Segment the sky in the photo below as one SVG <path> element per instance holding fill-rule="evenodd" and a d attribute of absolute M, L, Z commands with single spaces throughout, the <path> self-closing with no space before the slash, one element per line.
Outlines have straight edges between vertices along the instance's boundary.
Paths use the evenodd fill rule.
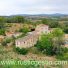
<path fill-rule="evenodd" d="M 57 13 L 68 14 L 68 0 L 0 0 L 0 15 L 10 15 L 23 14 L 50 14 Z"/>

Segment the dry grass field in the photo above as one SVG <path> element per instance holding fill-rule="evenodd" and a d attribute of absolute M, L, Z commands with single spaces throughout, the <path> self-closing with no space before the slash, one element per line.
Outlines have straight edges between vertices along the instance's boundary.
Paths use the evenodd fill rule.
<path fill-rule="evenodd" d="M 56 56 L 48 56 L 44 55 L 39 52 L 37 52 L 35 48 L 33 46 L 31 49 L 28 54 L 27 55 L 23 55 L 17 54 L 14 50 L 14 46 L 5 47 L 1 46 L 0 45 L 1 50 L 0 48 L 0 60 L 9 60 L 7 59 L 12 60 L 12 59 L 15 60 L 20 60 L 24 61 L 25 59 L 25 61 L 29 60 L 42 61 L 46 61 L 44 60 L 49 61 L 53 61 L 51 62 L 58 60 L 54 57 Z M 44 65 L 44 68 L 67 68 L 67 65 L 63 66 L 65 65 Z M 18 66 L 12 66 L 8 68 L 13 68 L 13 67 L 17 68 L 17 67 Z M 35 51 L 33 50 L 32 52 L 31 50 L 34 49 L 35 49 Z M 19 67 L 18 68 L 23 68 L 21 66 Z M 28 67 L 23 67 L 26 68 Z M 6 68 L 5 66 L 4 68 Z M 39 68 L 41 68 L 40 66 Z M 7 65 L 7 67 L 8 67 L 8 66 Z M 32 68 L 33 68 L 33 67 L 32 66 Z"/>

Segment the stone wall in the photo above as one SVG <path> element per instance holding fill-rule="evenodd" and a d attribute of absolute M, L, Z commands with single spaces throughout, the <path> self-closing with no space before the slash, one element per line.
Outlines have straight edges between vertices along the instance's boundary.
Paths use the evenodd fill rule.
<path fill-rule="evenodd" d="M 19 47 L 19 48 L 28 48 L 31 47 L 35 45 L 39 37 L 38 35 L 30 35 L 30 36 L 29 35 L 27 37 L 24 37 L 24 40 L 23 39 L 16 40 L 16 47 Z M 28 38 L 26 39 L 26 38 Z"/>
<path fill-rule="evenodd" d="M 16 47 L 23 48 L 28 48 L 34 46 L 37 42 L 39 38 L 40 34 L 44 33 L 48 34 L 49 32 L 49 26 L 41 24 L 42 25 L 38 25 L 35 30 L 36 31 L 34 31 L 23 38 L 17 39 L 15 43 L 16 45 Z"/>

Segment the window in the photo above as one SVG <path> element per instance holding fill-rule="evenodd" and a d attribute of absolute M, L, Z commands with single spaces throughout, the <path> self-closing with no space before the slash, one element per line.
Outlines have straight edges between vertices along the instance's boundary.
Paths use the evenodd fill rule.
<path fill-rule="evenodd" d="M 24 43 L 25 45 L 25 42 Z"/>

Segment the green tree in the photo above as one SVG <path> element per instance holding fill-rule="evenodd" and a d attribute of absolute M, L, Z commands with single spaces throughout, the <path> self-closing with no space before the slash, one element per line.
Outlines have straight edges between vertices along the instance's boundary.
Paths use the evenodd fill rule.
<path fill-rule="evenodd" d="M 0 23 L 4 23 L 6 19 L 5 17 L 0 16 Z"/>
<path fill-rule="evenodd" d="M 55 28 L 59 26 L 57 25 L 59 25 L 57 20 L 52 19 L 48 18 L 44 18 L 43 20 L 42 18 L 42 23 L 48 25 L 50 26 L 48 27 Z"/>
<path fill-rule="evenodd" d="M 62 47 L 64 46 L 62 46 L 64 43 L 64 38 L 63 40 L 64 34 L 65 33 L 61 30 L 63 29 L 57 28 L 55 29 L 54 29 L 52 33 L 53 35 L 53 40 L 52 38 L 53 44 L 53 50 L 54 50 L 56 54 L 62 54 Z"/>
<path fill-rule="evenodd" d="M 24 27 L 20 29 L 19 32 L 22 32 L 26 34 L 26 33 L 30 31 L 30 29 L 26 27 Z"/>
<path fill-rule="evenodd" d="M 63 53 L 62 49 L 63 45 L 62 47 L 63 43 L 63 31 L 61 29 L 57 28 L 51 33 L 46 35 L 42 35 L 39 41 L 37 42 L 36 47 L 45 54 L 49 55 L 53 55 L 62 54 Z"/>
<path fill-rule="evenodd" d="M 4 17 L 0 17 L 0 35 L 5 35 L 5 18 Z"/>
<path fill-rule="evenodd" d="M 57 38 L 63 37 L 64 33 L 62 29 L 60 28 L 55 28 L 52 32 L 52 33 L 54 37 L 59 37 Z"/>
<path fill-rule="evenodd" d="M 52 21 L 52 19 L 49 23 L 49 26 L 52 28 L 57 28 L 58 26 L 58 22 L 56 21 Z"/>
<path fill-rule="evenodd" d="M 49 24 L 49 20 L 45 18 L 43 20 L 42 18 L 42 23 L 48 25 Z"/>
<path fill-rule="evenodd" d="M 68 34 L 68 27 L 65 27 L 64 30 L 64 32 Z"/>
<path fill-rule="evenodd" d="M 5 29 L 0 29 L 0 35 L 5 35 Z"/>
<path fill-rule="evenodd" d="M 24 23 L 25 20 L 23 16 L 14 16 L 10 17 L 9 18 L 7 17 L 6 19 L 8 23 Z"/>
<path fill-rule="evenodd" d="M 42 35 L 39 41 L 37 42 L 36 47 L 41 51 L 43 51 L 41 52 L 45 54 L 46 53 L 48 55 L 53 55 L 54 53 L 52 43 L 52 34 L 47 34 L 49 35 Z"/>
<path fill-rule="evenodd" d="M 14 18 L 17 23 L 23 23 L 24 21 L 24 17 L 22 16 L 15 16 Z"/>

